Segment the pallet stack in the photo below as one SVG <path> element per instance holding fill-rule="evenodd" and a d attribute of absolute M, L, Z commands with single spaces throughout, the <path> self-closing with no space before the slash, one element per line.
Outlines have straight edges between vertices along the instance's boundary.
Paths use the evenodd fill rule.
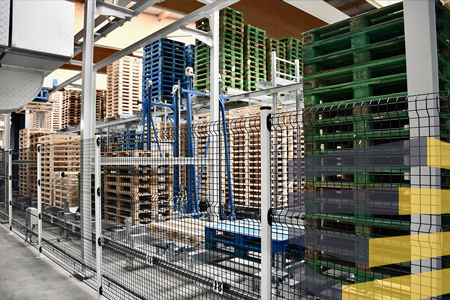
<path fill-rule="evenodd" d="M 105 118 L 106 104 L 106 91 L 98 90 L 96 93 L 96 121 L 100 121 L 104 119 Z"/>
<path fill-rule="evenodd" d="M 263 30 L 253 26 L 249 25 L 244 25 L 244 63 L 245 67 L 244 74 L 244 91 L 253 91 L 258 90 L 258 82 L 261 80 L 266 80 L 266 32 Z"/>
<path fill-rule="evenodd" d="M 130 130 L 126 131 L 123 131 L 122 134 L 122 146 L 121 144 L 122 151 L 131 150 L 137 150 L 138 148 L 138 135 L 136 132 L 136 130 Z"/>
<path fill-rule="evenodd" d="M 65 202 L 69 202 L 69 206 L 79 206 L 79 200 L 78 174 L 80 171 L 80 137 L 60 134 L 50 134 L 38 138 L 41 145 L 41 151 L 42 167 L 41 171 L 42 181 L 42 201 L 50 205 L 63 208 Z M 64 172 L 64 177 L 62 178 L 57 175 L 61 172 Z"/>
<path fill-rule="evenodd" d="M 195 66 L 195 45 L 191 45 L 193 44 L 185 46 L 184 51 L 184 55 L 185 67 L 190 67 L 194 68 Z"/>
<path fill-rule="evenodd" d="M 406 158 L 409 154 L 409 120 L 407 98 L 407 82 L 403 3 L 395 4 L 307 32 L 303 35 L 304 95 L 306 112 L 304 116 L 307 170 L 317 170 L 315 174 L 307 172 L 306 215 L 306 227 L 315 231 L 337 232 L 345 236 L 370 238 L 403 235 L 410 235 L 410 216 L 394 216 L 376 212 L 381 210 L 374 200 L 394 196 L 398 188 L 410 186 L 410 167 Z M 336 258 L 331 251 L 339 251 L 331 247 L 321 253 L 309 249 L 306 259 L 307 264 L 314 269 L 329 268 L 354 274 L 354 283 L 410 274 L 409 263 L 373 268 L 357 263 Z M 436 5 L 440 90 L 449 89 L 449 54 L 448 37 L 450 12 L 437 0 Z M 404 155 L 396 166 L 385 165 L 381 168 L 367 167 L 375 165 L 372 149 L 381 145 L 389 146 L 399 155 Z M 356 244 L 349 254 L 355 256 L 360 250 Z M 325 160 L 325 156 L 334 154 L 343 158 Z M 356 157 L 346 158 L 346 153 L 359 153 Z M 444 119 L 440 124 L 447 124 Z"/>
<path fill-rule="evenodd" d="M 222 82 L 221 86 L 224 90 L 228 87 L 243 90 L 244 86 L 243 80 L 244 68 L 244 59 L 243 55 L 244 39 L 244 32 L 243 13 L 228 7 L 220 11 L 220 37 L 219 68 Z M 210 47 L 197 40 L 195 51 L 195 61 L 196 79 L 194 84 L 194 88 L 199 91 L 210 90 Z M 196 22 L 196 28 L 200 30 L 206 31 L 210 30 L 208 19 L 204 18 Z"/>
<path fill-rule="evenodd" d="M 152 81 L 152 87 L 143 91 L 143 99 L 157 102 L 172 103 L 173 99 L 172 91 L 174 85 L 178 85 L 180 81 L 182 87 L 184 83 L 185 67 L 184 55 L 185 49 L 185 43 L 163 38 L 144 47 L 144 59 L 143 78 L 144 82 L 148 81 Z"/>
<path fill-rule="evenodd" d="M 104 183 L 105 187 L 104 206 L 104 213 L 106 220 L 110 220 L 122 225 L 126 217 L 131 217 L 133 221 L 133 225 L 143 224 L 158 221 L 160 216 L 168 216 L 172 214 L 173 210 L 173 168 L 169 166 L 154 166 L 131 165 L 122 167 L 114 166 L 110 167 L 104 166 Z M 161 152 L 157 151 L 120 151 L 106 153 L 106 157 L 120 157 L 124 160 L 130 157 L 160 157 Z M 170 157 L 171 153 L 162 153 L 166 157 Z"/>
<path fill-rule="evenodd" d="M 299 75 L 302 76 L 302 54 L 301 49 L 302 45 L 302 41 L 293 37 L 289 37 L 279 40 L 271 38 L 266 38 L 266 60 L 267 78 L 270 82 L 272 79 L 272 52 L 276 50 L 277 57 L 283 59 L 293 62 L 297 59 L 299 59 Z M 277 71 L 288 75 L 295 76 L 295 66 L 285 63 L 287 62 L 277 61 Z M 279 77 L 292 80 L 292 78 L 289 78 L 281 74 Z"/>
<path fill-rule="evenodd" d="M 299 75 L 302 76 L 303 74 L 302 65 L 303 67 L 302 60 L 302 51 L 301 53 L 302 45 L 302 41 L 293 37 L 286 37 L 288 38 L 281 39 L 280 42 L 284 43 L 286 48 L 286 60 L 293 62 L 298 59 L 299 61 Z M 290 76 L 295 76 L 296 74 L 295 66 L 290 65 L 286 68 L 287 74 L 292 75 Z"/>
<path fill-rule="evenodd" d="M 39 137 L 50 133 L 52 131 L 46 128 L 26 128 L 19 131 L 19 160 L 37 160 L 37 145 Z M 19 191 L 21 195 L 28 196 L 37 195 L 37 169 L 36 165 L 32 164 L 19 164 Z"/>
<path fill-rule="evenodd" d="M 231 178 L 234 204 L 243 207 L 261 207 L 261 184 L 260 122 L 259 117 L 261 104 L 227 111 L 227 126 L 230 158 Z M 301 182 L 287 177 L 293 173 L 292 164 L 297 161 L 299 153 L 297 147 L 303 147 L 303 141 L 297 142 L 297 132 L 302 129 L 300 124 L 294 121 L 297 115 L 294 110 L 285 111 L 280 108 L 278 117 L 281 123 L 289 124 L 289 126 L 280 126 L 278 133 L 278 138 L 280 146 L 279 152 L 283 154 L 278 157 L 279 179 L 279 202 L 280 206 L 288 206 L 291 199 L 291 195 L 295 195 L 301 187 Z M 195 139 L 196 157 L 203 157 L 208 146 L 209 134 L 213 131 L 209 122 L 209 114 L 195 116 L 194 120 L 195 126 L 194 131 Z M 225 151 L 221 151 L 221 171 L 222 177 L 221 185 L 225 187 L 226 196 L 229 197 L 229 188 L 226 179 Z M 207 165 L 203 171 L 201 190 L 201 198 L 209 196 L 208 173 Z M 201 168 L 197 168 L 197 174 L 201 173 Z M 221 149 L 224 149 L 223 141 L 221 141 Z"/>
<path fill-rule="evenodd" d="M 117 115 L 126 114 L 132 115 L 134 110 L 139 110 L 140 107 L 139 102 L 141 100 L 142 90 L 142 60 L 138 58 L 126 56 L 116 61 L 107 67 L 107 82 L 106 101 L 105 114 L 104 118 L 113 118 Z"/>
<path fill-rule="evenodd" d="M 52 103 L 52 108 L 51 112 L 46 113 L 45 118 L 45 128 L 48 128 L 53 130 L 57 130 L 61 129 L 60 117 L 61 111 L 61 106 L 63 99 L 63 92 L 58 91 L 50 95 L 49 100 L 54 103 Z"/>

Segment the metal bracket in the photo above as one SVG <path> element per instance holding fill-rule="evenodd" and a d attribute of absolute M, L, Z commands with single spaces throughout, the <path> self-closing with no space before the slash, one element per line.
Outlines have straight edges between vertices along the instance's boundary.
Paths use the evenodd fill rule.
<path fill-rule="evenodd" d="M 43 246 L 39 247 L 39 252 L 42 253 L 42 247 Z"/>
<path fill-rule="evenodd" d="M 101 0 L 97 0 L 96 2 L 96 6 L 95 13 L 98 15 L 113 16 L 124 19 L 131 19 L 135 16 L 140 14 L 130 9 L 113 4 L 105 2 Z"/>
<path fill-rule="evenodd" d="M 97 188 L 97 196 L 99 196 L 100 198 L 101 194 L 101 188 Z"/>
<path fill-rule="evenodd" d="M 97 241 L 99 246 L 102 247 L 104 244 L 104 239 L 101 237 L 99 237 Z"/>
<path fill-rule="evenodd" d="M 10 206 L 12 206 L 12 200 L 10 200 L 9 203 Z"/>
<path fill-rule="evenodd" d="M 103 288 L 101 285 L 99 288 L 99 293 L 101 297 L 103 294 Z"/>
<path fill-rule="evenodd" d="M 271 207 L 268 211 L 267 215 L 268 223 L 271 227 L 272 225 L 273 219 L 272 214 L 273 216 L 273 210 Z"/>
<path fill-rule="evenodd" d="M 39 145 L 38 144 L 37 149 L 38 153 L 42 152 L 41 151 L 41 146 Z"/>
<path fill-rule="evenodd" d="M 42 213 L 39 213 L 38 215 L 38 219 L 41 220 L 42 220 Z"/>
<path fill-rule="evenodd" d="M 185 26 L 180 26 L 180 30 L 184 31 L 185 33 L 189 34 L 211 47 L 213 43 L 212 38 L 213 36 L 211 32 L 207 32 L 192 28 Z"/>
<path fill-rule="evenodd" d="M 213 285 L 213 290 L 214 292 L 219 294 L 223 294 L 223 282 L 218 281 L 214 280 Z"/>
<path fill-rule="evenodd" d="M 270 133 L 272 129 L 272 114 L 268 114 L 270 115 L 267 115 L 267 129 Z"/>
<path fill-rule="evenodd" d="M 96 142 L 97 146 L 101 147 L 100 146 L 100 137 L 97 137 Z"/>
<path fill-rule="evenodd" d="M 39 178 L 38 182 L 38 186 L 41 186 L 41 180 Z"/>

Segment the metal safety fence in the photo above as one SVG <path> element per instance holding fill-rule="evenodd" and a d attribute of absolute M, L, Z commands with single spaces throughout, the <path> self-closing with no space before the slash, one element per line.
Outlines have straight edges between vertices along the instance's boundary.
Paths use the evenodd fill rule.
<path fill-rule="evenodd" d="M 125 132 L 118 136 L 98 136 L 93 140 L 82 140 L 77 136 L 42 133 L 31 134 L 27 147 L 0 153 L 0 221 L 46 256 L 109 299 L 385 299 L 424 299 L 449 294 L 444 280 L 449 266 L 448 235 L 448 168 L 450 109 L 448 92 L 336 105 L 320 105 L 299 111 L 261 107 L 259 116 L 227 119 L 220 122 L 201 121 L 191 126 L 155 128 L 150 132 Z"/>

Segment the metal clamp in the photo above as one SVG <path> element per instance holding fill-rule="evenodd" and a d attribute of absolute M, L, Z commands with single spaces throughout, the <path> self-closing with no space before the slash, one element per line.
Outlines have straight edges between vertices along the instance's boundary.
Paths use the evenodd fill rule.
<path fill-rule="evenodd" d="M 38 186 L 41 186 L 41 181 L 42 180 L 38 179 Z"/>
<path fill-rule="evenodd" d="M 97 188 L 97 196 L 99 196 L 100 198 L 101 194 L 101 188 L 99 188 L 101 187 Z"/>
<path fill-rule="evenodd" d="M 268 223 L 271 227 L 272 226 L 273 218 L 273 210 L 271 207 L 268 211 L 267 216 Z"/>
<path fill-rule="evenodd" d="M 270 133 L 272 129 L 272 115 L 271 113 L 267 115 L 267 128 Z"/>
<path fill-rule="evenodd" d="M 102 247 L 104 244 L 104 239 L 101 237 L 99 237 L 97 241 L 99 246 Z"/>
<path fill-rule="evenodd" d="M 41 220 L 42 220 L 42 213 L 39 213 L 38 215 L 38 219 Z"/>

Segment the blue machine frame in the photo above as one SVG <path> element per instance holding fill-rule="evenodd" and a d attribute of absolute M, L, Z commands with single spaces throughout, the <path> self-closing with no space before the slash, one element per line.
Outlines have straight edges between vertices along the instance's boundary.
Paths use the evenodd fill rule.
<path fill-rule="evenodd" d="M 192 124 L 192 102 L 195 95 L 205 96 L 209 97 L 210 94 L 193 90 L 192 75 L 187 75 L 186 85 L 188 89 L 183 89 L 179 86 L 178 91 L 173 90 L 173 100 L 171 104 L 151 101 L 148 96 L 140 102 L 143 106 L 143 118 L 142 123 L 144 127 L 147 126 L 147 136 L 143 140 L 142 147 L 144 148 L 147 144 L 147 149 L 151 149 L 151 142 L 150 133 L 153 127 L 154 134 L 158 149 L 161 150 L 161 148 L 153 118 L 151 112 L 152 107 L 163 107 L 172 109 L 173 113 L 169 118 L 174 127 L 174 146 L 173 153 L 174 157 L 179 157 L 180 135 L 180 111 L 182 107 L 180 103 L 182 93 L 186 95 L 187 127 L 187 135 L 188 157 L 195 157 L 194 146 L 194 140 Z M 178 165 L 174 165 L 174 184 L 173 188 L 174 198 L 174 208 L 183 214 L 195 215 L 200 216 L 200 211 L 198 195 L 201 184 L 201 179 L 206 165 L 202 165 L 201 171 L 197 184 L 195 165 L 188 165 L 187 168 L 187 202 L 185 206 L 181 207 L 179 202 L 180 188 L 179 184 L 180 174 L 180 169 Z M 227 177 L 229 189 L 229 201 L 230 211 L 229 215 L 225 214 L 222 208 L 221 212 L 221 219 L 233 221 L 236 220 L 234 208 L 231 175 L 227 128 L 225 116 L 225 102 L 229 97 L 221 95 L 219 99 L 223 124 Z M 151 81 L 147 80 L 143 82 L 143 89 L 151 88 Z M 209 136 L 205 153 L 206 158 L 209 148 L 210 136 Z"/>

